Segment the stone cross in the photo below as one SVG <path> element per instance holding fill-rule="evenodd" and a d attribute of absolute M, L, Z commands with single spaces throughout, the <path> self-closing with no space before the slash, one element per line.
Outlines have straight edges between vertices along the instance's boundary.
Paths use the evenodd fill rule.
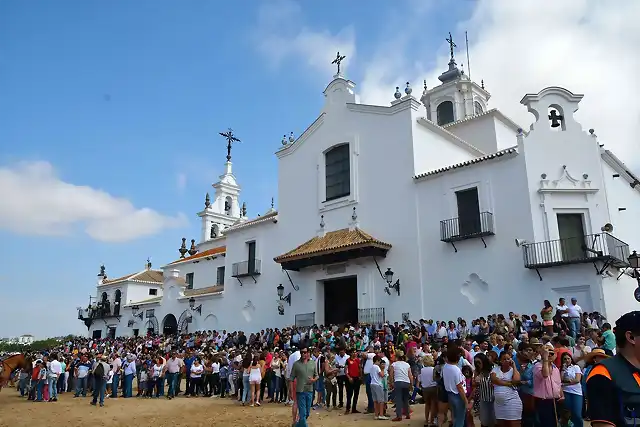
<path fill-rule="evenodd" d="M 563 121 L 563 116 L 558 114 L 556 110 L 552 110 L 548 117 L 548 118 L 551 122 L 551 127 L 554 128 L 558 127 L 561 125 L 561 121 Z"/>
<path fill-rule="evenodd" d="M 233 131 L 230 127 L 226 132 L 220 132 L 219 134 L 225 138 L 227 139 L 227 161 L 231 161 L 231 149 L 232 143 L 237 142 L 241 142 L 241 140 L 237 138 L 233 135 Z"/>
<path fill-rule="evenodd" d="M 337 56 L 336 57 L 331 63 L 332 64 L 336 64 L 337 66 L 337 74 L 340 74 L 340 68 L 341 62 L 347 57 L 343 55 L 341 56 L 339 52 L 337 52 Z"/>
<path fill-rule="evenodd" d="M 457 46 L 454 42 L 452 36 L 450 32 L 449 33 L 449 38 L 445 39 L 448 43 L 450 46 L 450 51 L 451 59 L 454 59 L 454 48 L 458 47 Z"/>

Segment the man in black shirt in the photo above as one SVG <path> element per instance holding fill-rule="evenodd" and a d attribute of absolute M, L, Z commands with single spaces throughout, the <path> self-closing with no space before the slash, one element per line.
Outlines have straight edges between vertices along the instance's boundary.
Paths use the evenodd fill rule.
<path fill-rule="evenodd" d="M 614 331 L 618 352 L 616 356 L 606 359 L 592 369 L 587 378 L 587 390 L 588 408 L 592 427 L 607 427 L 611 426 L 624 427 L 640 425 L 640 311 L 634 311 L 624 315 L 616 321 Z"/>

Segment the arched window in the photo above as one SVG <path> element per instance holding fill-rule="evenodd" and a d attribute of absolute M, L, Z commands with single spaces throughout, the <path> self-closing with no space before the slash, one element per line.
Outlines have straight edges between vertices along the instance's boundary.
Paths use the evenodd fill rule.
<path fill-rule="evenodd" d="M 218 225 L 214 224 L 211 226 L 210 234 L 210 238 L 214 238 L 218 237 L 219 231 Z"/>
<path fill-rule="evenodd" d="M 120 312 L 121 298 L 121 293 L 120 289 L 115 291 L 114 300 L 114 307 L 113 312 L 114 316 L 118 316 Z"/>
<path fill-rule="evenodd" d="M 106 302 L 108 297 L 106 292 L 103 292 L 101 295 L 101 302 L 104 303 Z"/>
<path fill-rule="evenodd" d="M 227 215 L 231 215 L 232 213 L 232 198 L 229 196 L 227 196 L 225 200 L 225 214 Z"/>
<path fill-rule="evenodd" d="M 443 125 L 454 122 L 454 112 L 453 103 L 450 101 L 444 101 L 438 105 L 436 110 L 437 114 L 437 125 Z"/>
<path fill-rule="evenodd" d="M 325 153 L 325 168 L 326 188 L 325 200 L 331 200 L 350 195 L 350 163 L 349 144 L 342 144 L 332 148 Z"/>
<path fill-rule="evenodd" d="M 479 101 L 474 101 L 474 114 L 477 115 L 484 113 L 483 108 Z"/>

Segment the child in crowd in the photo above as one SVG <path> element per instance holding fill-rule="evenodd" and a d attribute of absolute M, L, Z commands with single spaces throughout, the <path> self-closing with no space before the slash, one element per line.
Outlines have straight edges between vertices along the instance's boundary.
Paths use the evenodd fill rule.
<path fill-rule="evenodd" d="M 219 373 L 220 383 L 220 398 L 224 398 L 227 390 L 228 385 L 229 367 L 227 363 L 223 361 L 222 367 L 221 365 Z"/>
<path fill-rule="evenodd" d="M 111 396 L 112 392 L 113 377 L 114 375 L 113 365 L 110 365 L 110 369 L 107 375 L 106 389 L 105 398 L 109 398 Z"/>
<path fill-rule="evenodd" d="M 473 372 L 470 366 L 464 365 L 461 370 L 462 373 L 465 379 L 466 391 L 467 400 L 471 400 L 471 395 L 473 391 Z M 466 422 L 467 427 L 474 427 L 474 423 L 472 410 L 467 410 L 466 414 L 467 418 L 467 424 Z"/>
<path fill-rule="evenodd" d="M 146 364 L 142 364 L 141 366 L 140 379 L 140 384 L 138 388 L 138 396 L 145 397 L 149 397 L 148 390 L 148 374 Z"/>

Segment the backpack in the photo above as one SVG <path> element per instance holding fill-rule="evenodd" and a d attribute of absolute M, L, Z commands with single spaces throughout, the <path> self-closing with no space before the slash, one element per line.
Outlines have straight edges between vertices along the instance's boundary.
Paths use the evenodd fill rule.
<path fill-rule="evenodd" d="M 98 362 L 94 371 L 94 376 L 98 378 L 104 378 L 106 373 L 105 372 L 104 364 L 102 362 Z"/>

